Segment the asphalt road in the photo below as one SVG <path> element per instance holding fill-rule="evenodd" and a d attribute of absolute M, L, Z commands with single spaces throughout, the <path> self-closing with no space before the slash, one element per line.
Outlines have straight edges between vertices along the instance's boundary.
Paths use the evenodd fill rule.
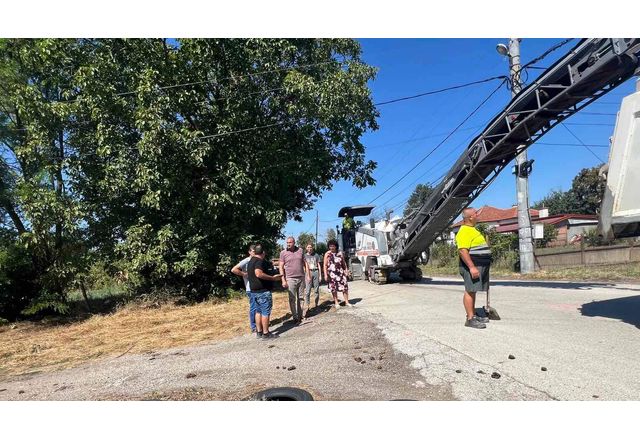
<path fill-rule="evenodd" d="M 277 325 L 281 338 L 267 344 L 247 335 L 225 341 L 97 361 L 57 372 L 18 376 L 0 381 L 0 400 L 185 399 L 240 400 L 268 387 L 293 386 L 308 390 L 317 400 L 379 400 L 402 399 L 431 400 L 640 400 L 640 286 L 626 284 L 525 281 L 493 281 L 490 301 L 500 314 L 503 320 L 490 322 L 487 329 L 479 330 L 463 327 L 462 280 L 440 278 L 409 284 L 373 285 L 363 281 L 350 283 L 350 294 L 355 308 L 329 311 L 328 303 L 301 326 Z M 484 304 L 484 294 L 479 294 L 477 306 Z"/>
<path fill-rule="evenodd" d="M 451 386 L 454 398 L 465 400 L 595 400 L 640 400 L 640 285 L 599 282 L 525 281 L 493 281 L 491 288 L 491 304 L 499 313 L 503 320 L 489 322 L 487 329 L 479 330 L 464 327 L 461 279 L 433 278 L 414 284 L 373 285 L 362 281 L 349 284 L 357 309 L 356 315 L 376 322 L 394 348 L 413 358 L 412 365 L 417 368 L 429 384 Z M 485 294 L 479 292 L 476 307 L 484 306 Z M 493 372 L 500 374 L 500 378 L 490 378 Z"/>

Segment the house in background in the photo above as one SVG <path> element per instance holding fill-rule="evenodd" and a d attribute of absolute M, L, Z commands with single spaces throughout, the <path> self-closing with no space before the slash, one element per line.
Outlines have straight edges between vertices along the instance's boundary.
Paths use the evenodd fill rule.
<path fill-rule="evenodd" d="M 548 243 L 546 247 L 552 247 L 565 246 L 574 243 L 579 235 L 585 234 L 590 230 L 596 228 L 598 223 L 598 215 L 572 214 L 558 214 L 551 216 L 532 218 L 532 223 L 535 227 L 536 224 L 550 224 L 554 226 L 558 232 L 556 239 Z M 495 228 L 497 233 L 518 233 L 517 217 L 514 221 L 505 221 Z"/>
<path fill-rule="evenodd" d="M 557 214 L 549 216 L 547 209 L 530 209 L 529 211 L 533 228 L 539 225 L 539 229 L 545 224 L 550 224 L 554 226 L 558 232 L 556 239 L 547 244 L 548 247 L 559 246 L 564 246 L 573 243 L 577 235 L 583 234 L 597 227 L 598 219 L 597 215 L 588 215 L 567 213 Z M 517 210 L 516 206 L 506 209 L 502 209 L 485 205 L 477 210 L 478 214 L 478 224 L 484 224 L 489 228 L 493 228 L 499 233 L 518 233 Z M 447 241 L 451 243 L 455 242 L 455 235 L 462 224 L 461 220 L 451 226 L 449 238 Z"/>
<path fill-rule="evenodd" d="M 486 205 L 478 209 L 477 208 L 478 220 L 478 224 L 484 224 L 489 228 L 495 228 L 499 226 L 503 223 L 508 223 L 511 221 L 515 221 L 517 225 L 517 207 L 515 206 L 506 209 L 502 209 Z M 455 242 L 455 236 L 462 224 L 462 219 L 451 226 L 449 238 L 447 241 L 451 243 Z M 539 211 L 535 209 L 529 209 L 531 219 L 538 218 L 539 214 Z"/>

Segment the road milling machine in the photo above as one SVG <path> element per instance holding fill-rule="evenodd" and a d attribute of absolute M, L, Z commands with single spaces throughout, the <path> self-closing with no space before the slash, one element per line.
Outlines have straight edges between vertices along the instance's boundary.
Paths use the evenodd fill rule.
<path fill-rule="evenodd" d="M 606 38 L 601 39 L 583 39 L 564 56 L 547 69 L 534 81 L 522 89 L 467 147 L 424 204 L 405 217 L 364 224 L 360 222 L 354 230 L 341 231 L 338 238 L 340 248 L 347 256 L 353 278 L 379 283 L 387 283 L 392 273 L 397 273 L 403 280 L 418 281 L 422 275 L 419 265 L 427 260 L 429 247 L 454 220 L 518 155 L 557 125 L 597 100 L 639 72 L 640 38 Z M 600 230 L 604 237 L 640 236 L 640 91 L 624 99 L 617 121 L 609 158 L 608 170 L 603 169 L 607 184 L 602 206 Z M 338 216 L 362 217 L 370 215 L 375 205 L 342 207 Z M 514 165 L 513 172 L 520 175 L 530 172 L 530 162 L 524 170 Z"/>

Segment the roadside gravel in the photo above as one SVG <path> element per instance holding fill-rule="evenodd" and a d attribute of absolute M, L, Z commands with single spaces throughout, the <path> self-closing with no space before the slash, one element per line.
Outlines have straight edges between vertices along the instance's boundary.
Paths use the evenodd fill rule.
<path fill-rule="evenodd" d="M 51 373 L 18 376 L 0 383 L 0 399 L 9 400 L 241 400 L 250 398 L 254 393 L 272 387 L 297 387 L 309 391 L 316 400 L 452 400 L 452 395 L 449 384 L 431 384 L 411 366 L 412 358 L 393 349 L 375 322 L 356 316 L 357 311 L 342 308 L 338 311 L 331 311 L 325 306 L 318 314 L 310 316 L 303 325 L 293 326 L 287 322 L 274 328 L 281 338 L 271 341 L 260 341 L 248 334 L 221 342 L 124 356 Z"/>

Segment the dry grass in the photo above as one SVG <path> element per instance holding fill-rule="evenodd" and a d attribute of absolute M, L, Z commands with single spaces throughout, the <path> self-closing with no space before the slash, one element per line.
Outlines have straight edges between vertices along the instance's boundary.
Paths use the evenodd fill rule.
<path fill-rule="evenodd" d="M 244 298 L 221 302 L 209 302 L 188 306 L 163 305 L 157 308 L 144 308 L 138 305 L 131 305 L 108 315 L 97 315 L 81 322 L 56 325 L 37 323 L 22 323 L 0 326 L 0 378 L 18 374 L 62 369 L 90 360 L 117 356 L 127 353 L 141 353 L 174 347 L 227 339 L 248 332 L 248 300 Z M 286 293 L 273 293 L 274 303 L 272 320 L 281 319 L 287 315 L 289 307 Z"/>
<path fill-rule="evenodd" d="M 495 279 L 500 278 L 530 280 L 546 280 L 591 281 L 620 281 L 637 282 L 640 278 L 640 263 L 605 265 L 549 269 L 538 271 L 532 274 L 522 275 L 513 271 L 491 267 L 491 277 Z M 458 267 L 444 267 L 422 266 L 423 276 L 439 276 L 439 275 L 459 277 Z"/>

